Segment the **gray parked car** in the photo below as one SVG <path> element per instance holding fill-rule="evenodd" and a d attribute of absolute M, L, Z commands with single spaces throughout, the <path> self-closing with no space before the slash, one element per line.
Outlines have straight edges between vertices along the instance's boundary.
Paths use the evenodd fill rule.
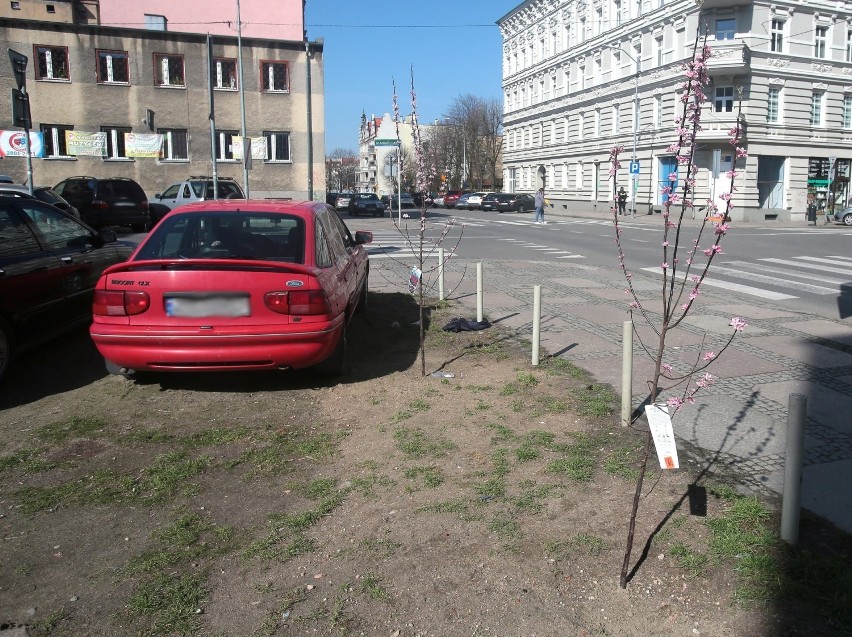
<path fill-rule="evenodd" d="M 834 220 L 843 222 L 846 226 L 852 226 L 852 206 L 841 209 L 836 209 L 834 213 Z"/>
<path fill-rule="evenodd" d="M 183 181 L 174 183 L 161 193 L 156 193 L 150 204 L 152 222 L 155 224 L 170 211 L 185 204 L 214 199 L 213 192 L 213 177 L 195 176 Z M 225 177 L 217 177 L 218 199 L 244 199 L 245 195 L 237 182 L 231 178 Z"/>

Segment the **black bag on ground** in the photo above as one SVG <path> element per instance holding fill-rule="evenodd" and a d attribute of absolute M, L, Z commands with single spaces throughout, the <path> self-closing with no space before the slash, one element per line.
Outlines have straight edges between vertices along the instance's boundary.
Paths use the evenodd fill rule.
<path fill-rule="evenodd" d="M 443 327 L 443 331 L 457 332 L 464 331 L 476 331 L 488 328 L 492 325 L 486 320 L 479 322 L 457 317 L 452 319 Z"/>

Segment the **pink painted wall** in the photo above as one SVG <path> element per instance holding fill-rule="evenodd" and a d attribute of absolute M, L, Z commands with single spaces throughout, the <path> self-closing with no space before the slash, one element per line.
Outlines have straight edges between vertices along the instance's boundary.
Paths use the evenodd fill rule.
<path fill-rule="evenodd" d="M 168 31 L 207 33 L 237 36 L 237 0 L 147 0 L 143 2 L 136 0 L 100 0 L 100 16 L 102 25 L 132 28 L 145 28 L 145 14 L 166 16 Z M 303 37 L 303 0 L 240 0 L 240 13 L 242 25 L 242 36 L 272 39 L 301 41 Z"/>

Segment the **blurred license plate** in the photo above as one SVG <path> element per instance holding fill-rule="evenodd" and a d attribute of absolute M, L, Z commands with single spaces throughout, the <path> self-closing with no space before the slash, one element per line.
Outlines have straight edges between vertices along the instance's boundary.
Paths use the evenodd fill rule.
<path fill-rule="evenodd" d="M 248 297 L 242 296 L 238 297 L 230 296 L 217 296 L 215 297 L 166 297 L 165 302 L 166 314 L 171 317 L 201 318 L 206 317 L 241 317 L 250 315 Z"/>

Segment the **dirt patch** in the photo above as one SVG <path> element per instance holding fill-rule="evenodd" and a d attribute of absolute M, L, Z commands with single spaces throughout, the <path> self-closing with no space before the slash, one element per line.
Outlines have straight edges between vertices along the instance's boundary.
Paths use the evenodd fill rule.
<path fill-rule="evenodd" d="M 624 591 L 618 585 L 642 433 L 617 426 L 617 397 L 580 370 L 557 358 L 532 368 L 527 345 L 498 328 L 452 335 L 439 329 L 454 314 L 451 308 L 431 311 L 425 378 L 417 354 L 417 310 L 408 295 L 372 294 L 368 315 L 352 324 L 352 374 L 334 381 L 303 373 L 265 375 L 149 376 L 133 382 L 94 371 L 100 365 L 84 333 L 21 364 L 4 394 L 0 448 L 0 574 L 0 626 L 24 625 L 32 635 L 470 635 L 849 635 L 848 615 L 831 609 L 848 601 L 849 588 L 802 601 L 794 589 L 763 581 L 744 568 L 748 556 L 777 566 L 759 573 L 788 573 L 789 559 L 766 530 L 774 528 L 770 503 L 738 495 L 721 476 L 707 477 L 705 460 L 684 450 L 682 471 L 651 471 L 643 495 L 629 585 Z M 811 550 L 848 569 L 849 540 L 818 521 L 807 520 L 802 535 Z M 765 543 L 728 556 L 720 537 L 752 524 L 744 533 Z M 65 362 L 58 374 L 45 376 L 58 352 Z"/>

